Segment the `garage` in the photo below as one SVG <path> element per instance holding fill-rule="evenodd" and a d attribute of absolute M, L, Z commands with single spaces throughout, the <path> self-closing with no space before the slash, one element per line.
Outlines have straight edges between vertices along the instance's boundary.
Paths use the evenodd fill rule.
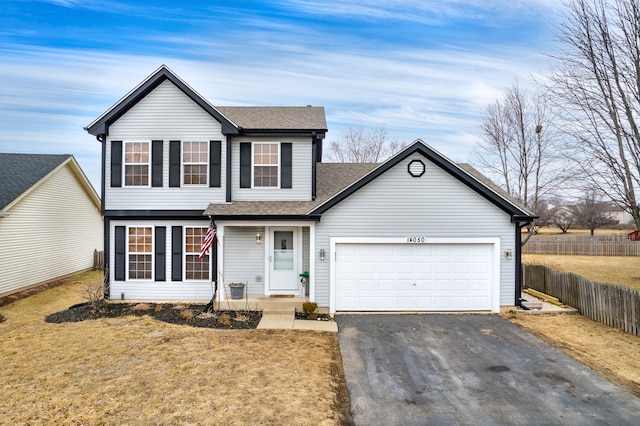
<path fill-rule="evenodd" d="M 495 310 L 494 297 L 497 293 L 495 275 L 495 243 L 443 243 L 407 243 L 341 243 L 335 245 L 335 310 L 340 311 L 484 311 Z"/>

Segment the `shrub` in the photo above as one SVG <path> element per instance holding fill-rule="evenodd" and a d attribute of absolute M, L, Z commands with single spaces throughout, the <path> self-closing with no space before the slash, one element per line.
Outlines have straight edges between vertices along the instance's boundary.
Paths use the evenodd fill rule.
<path fill-rule="evenodd" d="M 226 325 L 230 324 L 231 320 L 231 316 L 227 313 L 224 313 L 220 315 L 219 322 L 224 325 Z"/>
<path fill-rule="evenodd" d="M 317 306 L 318 306 L 316 302 L 304 302 L 302 306 L 303 312 L 309 319 L 316 319 L 317 317 Z"/>
<path fill-rule="evenodd" d="M 104 286 L 101 280 L 97 282 L 89 282 L 84 285 L 83 289 L 85 298 L 89 303 L 94 311 L 98 311 L 102 306 L 104 302 Z"/>
<path fill-rule="evenodd" d="M 180 312 L 180 318 L 184 320 L 190 320 L 194 318 L 195 316 L 194 312 L 192 310 L 188 309 L 185 309 Z"/>

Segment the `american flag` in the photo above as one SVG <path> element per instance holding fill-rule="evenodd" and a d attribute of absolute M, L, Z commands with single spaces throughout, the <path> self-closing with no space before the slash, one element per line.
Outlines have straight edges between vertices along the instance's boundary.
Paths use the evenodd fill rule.
<path fill-rule="evenodd" d="M 199 255 L 199 259 L 201 259 L 205 256 L 210 254 L 211 249 L 217 230 L 215 224 L 211 221 L 205 236 L 203 240 L 201 250 Z"/>

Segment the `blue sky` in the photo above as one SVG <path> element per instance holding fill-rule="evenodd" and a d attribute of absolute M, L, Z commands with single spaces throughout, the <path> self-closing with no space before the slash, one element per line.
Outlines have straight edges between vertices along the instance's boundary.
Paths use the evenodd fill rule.
<path fill-rule="evenodd" d="M 521 84 L 533 73 L 544 71 L 554 47 L 552 29 L 562 10 L 555 0 L 454 0 L 450 1 L 368 0 L 184 1 L 144 0 L 3 0 L 0 24 L 0 152 L 74 154 L 96 189 L 100 188 L 100 144 L 82 129 L 162 64 L 170 68 L 214 105 L 318 105 L 326 108 L 329 131 L 327 141 L 338 140 L 346 127 L 355 126 L 369 130 L 385 126 L 390 140 L 409 142 L 420 138 L 456 162 L 473 161 L 471 153 L 479 138 L 479 123 L 484 109 L 518 78 Z"/>

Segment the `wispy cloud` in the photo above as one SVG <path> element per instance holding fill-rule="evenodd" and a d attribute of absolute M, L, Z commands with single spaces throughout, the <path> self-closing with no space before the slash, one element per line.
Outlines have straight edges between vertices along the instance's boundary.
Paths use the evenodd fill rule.
<path fill-rule="evenodd" d="M 21 36 L 0 35 L 0 78 L 3 83 L 0 100 L 0 151 L 75 153 L 95 187 L 99 187 L 100 145 L 81 129 L 164 62 L 214 105 L 325 105 L 331 140 L 335 140 L 347 126 L 386 127 L 391 139 L 405 141 L 421 138 L 457 161 L 468 161 L 467 156 L 477 139 L 479 119 L 486 105 L 496 99 L 518 74 L 521 78 L 543 67 L 546 59 L 534 49 L 542 47 L 536 34 L 524 34 L 534 40 L 503 42 L 456 30 L 454 38 L 425 22 L 424 17 L 455 19 L 477 12 L 480 19 L 486 19 L 486 11 L 464 9 L 472 0 L 453 2 L 385 2 L 362 1 L 337 3 L 318 0 L 280 1 L 278 10 L 251 11 L 205 5 L 196 10 L 179 7 L 158 11 L 152 2 L 146 11 L 140 11 L 142 3 L 109 2 L 110 15 L 133 10 L 180 24 L 177 29 L 145 24 L 128 31 L 94 28 L 87 22 L 76 31 L 88 39 L 54 45 L 38 44 L 37 37 L 29 39 L 31 27 L 20 28 Z M 355 31 L 320 18 L 316 25 L 314 17 L 331 16 L 394 19 L 407 23 L 386 30 L 402 34 L 401 38 L 381 38 L 376 26 L 359 25 Z M 96 1 L 52 0 L 56 7 L 100 11 L 106 3 Z M 510 7 L 544 5 L 545 1 L 512 0 Z M 424 26 L 413 24 L 417 16 Z M 131 23 L 123 20 L 120 29 Z"/>

